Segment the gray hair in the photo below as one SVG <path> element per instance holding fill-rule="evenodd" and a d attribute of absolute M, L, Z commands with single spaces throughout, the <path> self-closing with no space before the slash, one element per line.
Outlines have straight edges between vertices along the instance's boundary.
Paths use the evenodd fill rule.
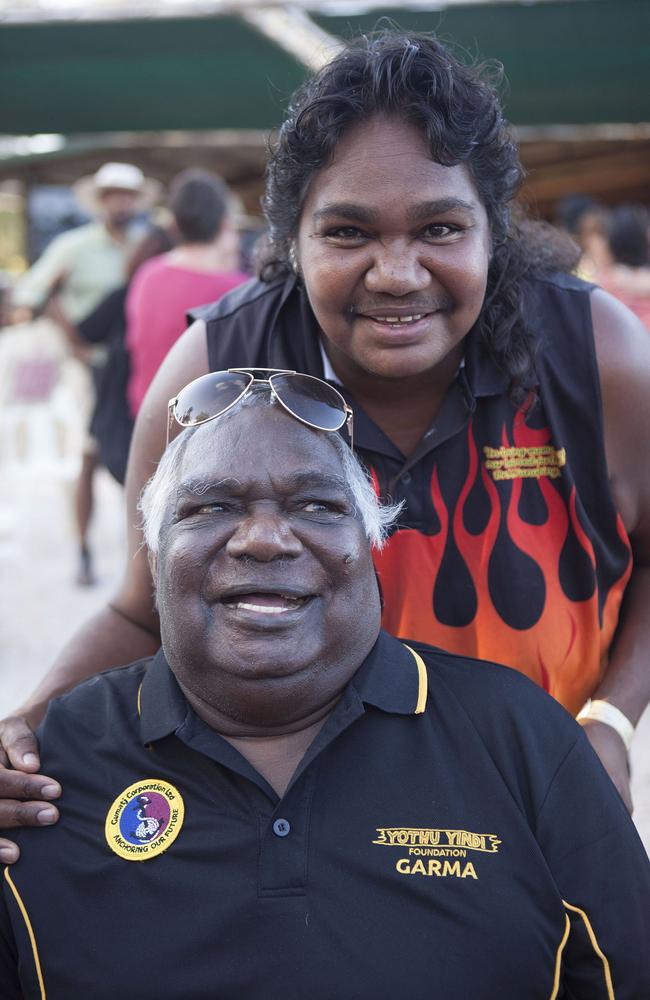
<path fill-rule="evenodd" d="M 376 549 L 381 549 L 404 504 L 382 504 L 364 467 L 338 433 L 314 431 L 325 436 L 338 453 L 347 490 L 353 503 L 356 517 L 360 520 L 369 544 Z M 184 453 L 191 437 L 202 425 L 192 428 L 188 428 L 170 443 L 162 457 L 156 471 L 143 490 L 138 506 L 142 516 L 142 527 L 145 545 L 154 557 L 158 554 L 160 538 L 177 480 Z M 233 408 L 213 422 L 221 426 L 242 407 L 278 404 L 266 386 L 253 386 L 247 395 Z"/>

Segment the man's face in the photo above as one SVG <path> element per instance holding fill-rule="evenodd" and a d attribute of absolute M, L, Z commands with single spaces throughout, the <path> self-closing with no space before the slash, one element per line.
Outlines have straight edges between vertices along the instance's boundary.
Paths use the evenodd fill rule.
<path fill-rule="evenodd" d="M 157 569 L 157 585 L 163 647 L 171 667 L 184 688 L 231 720 L 269 728 L 304 719 L 337 696 L 371 648 L 379 632 L 379 597 L 368 543 L 344 483 L 340 459 L 327 435 L 317 434 L 276 407 L 242 408 L 227 421 L 208 423 L 193 434 L 185 451 L 167 528 L 163 529 Z"/>
<path fill-rule="evenodd" d="M 118 189 L 106 189 L 100 192 L 99 198 L 102 208 L 102 216 L 107 225 L 111 228 L 118 229 L 125 229 L 137 213 L 139 195 L 134 191 Z"/>
<path fill-rule="evenodd" d="M 310 185 L 301 216 L 296 245 L 297 257 L 310 303 L 324 335 L 328 352 L 342 377 L 408 378 L 430 372 L 460 345 L 478 317 L 484 301 L 488 271 L 490 236 L 487 214 L 467 169 L 462 165 L 447 167 L 432 160 L 423 135 L 409 123 L 377 117 L 343 135 L 331 163 L 316 174 Z"/>

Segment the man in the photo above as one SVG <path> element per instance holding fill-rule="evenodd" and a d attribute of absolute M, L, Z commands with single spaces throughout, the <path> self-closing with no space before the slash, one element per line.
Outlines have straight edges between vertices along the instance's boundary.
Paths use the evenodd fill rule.
<path fill-rule="evenodd" d="M 20 280 L 13 294 L 13 321 L 25 321 L 44 308 L 64 332 L 73 351 L 85 359 L 89 350 L 76 330 L 107 294 L 121 286 L 125 280 L 125 260 L 132 241 L 131 225 L 136 214 L 152 204 L 157 192 L 157 185 L 144 177 L 139 167 L 124 163 L 106 163 L 91 177 L 82 178 L 74 187 L 75 195 L 83 208 L 96 217 L 95 221 L 62 234 L 51 242 L 41 257 Z M 94 577 L 87 537 L 93 507 L 92 480 L 97 461 L 97 450 L 94 442 L 89 440 L 82 459 L 82 467 L 76 490 L 76 514 L 80 548 L 78 583 L 91 584 Z M 89 355 L 92 370 L 97 373 L 106 361 L 101 346 Z"/>
<path fill-rule="evenodd" d="M 650 869 L 632 822 L 577 724 L 550 697 L 509 669 L 405 644 L 380 632 L 380 601 L 368 542 L 381 545 L 383 515 L 367 480 L 338 435 L 311 429 L 320 419 L 304 396 L 285 383 L 272 407 L 265 384 L 171 444 L 141 502 L 156 588 L 164 648 L 153 659 L 99 676 L 53 704 L 40 733 L 44 764 L 64 781 L 66 804 L 59 824 L 45 835 L 21 830 L 22 859 L 5 873 L 0 920 L 0 977 L 3 1000 L 22 997 L 170 1000 L 408 997 L 485 1000 L 507 997 L 639 1000 L 650 992 Z"/>

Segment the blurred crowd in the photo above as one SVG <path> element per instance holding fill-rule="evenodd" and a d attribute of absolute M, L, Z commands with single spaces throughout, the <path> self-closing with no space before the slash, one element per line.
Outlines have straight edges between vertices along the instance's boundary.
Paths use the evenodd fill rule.
<path fill-rule="evenodd" d="M 93 508 L 93 479 L 100 462 L 121 484 L 124 480 L 133 421 L 160 363 L 184 330 L 187 309 L 217 300 L 248 277 L 238 226 L 242 217 L 239 205 L 222 178 L 201 169 L 186 169 L 171 182 L 163 210 L 160 184 L 144 176 L 138 167 L 124 163 L 106 163 L 91 177 L 84 177 L 74 186 L 75 197 L 92 221 L 56 236 L 31 268 L 19 279 L 12 290 L 8 313 L 11 324 L 28 323 L 40 316 L 48 316 L 64 334 L 70 353 L 85 365 L 92 377 L 94 396 L 75 494 L 76 525 L 79 544 L 77 582 L 83 586 L 94 582 L 95 574 L 88 536 Z"/>
<path fill-rule="evenodd" d="M 558 205 L 557 224 L 568 233 L 580 247 L 582 254 L 578 268 L 580 276 L 597 284 L 615 296 L 636 314 L 644 324 L 650 328 L 650 244 L 648 211 L 643 205 L 629 204 L 607 208 L 589 196 L 576 194 L 566 197 Z"/>

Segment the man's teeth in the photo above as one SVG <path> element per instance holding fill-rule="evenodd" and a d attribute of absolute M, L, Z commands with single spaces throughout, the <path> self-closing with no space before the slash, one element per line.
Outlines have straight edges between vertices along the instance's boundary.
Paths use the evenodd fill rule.
<path fill-rule="evenodd" d="M 372 317 L 378 322 L 393 324 L 404 324 L 414 322 L 422 319 L 425 314 L 414 314 L 409 316 L 378 316 Z"/>
<path fill-rule="evenodd" d="M 239 610 L 253 611 L 257 613 L 272 614 L 280 614 L 299 608 L 306 600 L 306 598 L 295 598 L 279 596 L 276 604 L 270 603 L 258 604 L 250 600 L 241 600 L 234 602 L 233 606 Z"/>

